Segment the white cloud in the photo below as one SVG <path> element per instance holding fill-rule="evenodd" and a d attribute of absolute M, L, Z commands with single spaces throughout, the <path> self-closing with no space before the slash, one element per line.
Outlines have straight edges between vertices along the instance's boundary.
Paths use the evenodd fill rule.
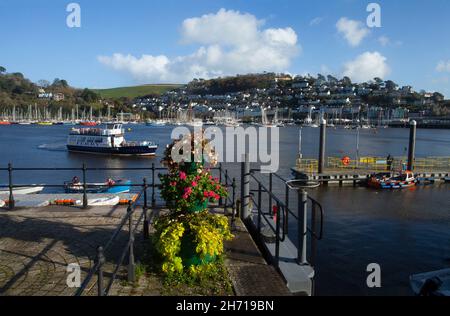
<path fill-rule="evenodd" d="M 384 47 L 390 44 L 390 39 L 386 36 L 381 36 L 378 38 L 378 42 Z"/>
<path fill-rule="evenodd" d="M 338 21 L 336 25 L 338 32 L 342 34 L 349 44 L 350 46 L 354 47 L 358 46 L 362 42 L 364 38 L 368 36 L 370 32 L 368 28 L 366 28 L 362 22 L 356 20 L 352 20 L 345 17 L 341 17 Z"/>
<path fill-rule="evenodd" d="M 354 60 L 345 63 L 344 68 L 343 75 L 350 77 L 353 81 L 357 82 L 361 82 L 370 80 L 376 77 L 383 78 L 390 74 L 391 70 L 386 62 L 387 58 L 382 55 L 378 52 L 366 52 L 356 57 Z"/>
<path fill-rule="evenodd" d="M 285 71 L 290 65 L 292 58 L 298 54 L 301 50 L 296 32 L 291 27 L 281 28 L 263 28 L 264 20 L 259 20 L 253 15 L 231 10 L 220 9 L 218 12 L 184 20 L 181 29 L 181 43 L 196 44 L 200 46 L 195 52 L 190 55 L 181 56 L 170 58 L 164 55 L 157 56 L 145 55 L 138 57 L 117 53 L 110 56 L 99 56 L 98 61 L 116 70 L 131 74 L 137 82 L 186 82 L 196 78 L 207 78 L 242 73 L 268 71 Z"/>
<path fill-rule="evenodd" d="M 450 60 L 446 61 L 440 61 L 437 66 L 436 69 L 438 72 L 450 72 Z"/>
<path fill-rule="evenodd" d="M 310 22 L 310 26 L 316 26 L 320 24 L 321 24 L 324 19 L 323 17 L 317 17 L 313 19 Z"/>

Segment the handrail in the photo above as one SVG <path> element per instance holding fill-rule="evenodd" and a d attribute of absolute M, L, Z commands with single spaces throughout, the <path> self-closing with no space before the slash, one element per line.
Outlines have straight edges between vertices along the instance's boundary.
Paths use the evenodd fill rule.
<path fill-rule="evenodd" d="M 129 201 L 127 212 L 118 225 L 110 238 L 106 243 L 104 247 L 98 247 L 97 259 L 95 264 L 88 274 L 88 275 L 83 282 L 80 288 L 76 291 L 75 296 L 78 296 L 82 295 L 95 273 L 98 273 L 98 293 L 100 296 L 107 295 L 117 275 L 118 270 L 122 264 L 125 257 L 129 253 L 133 246 L 134 238 L 134 234 L 139 224 L 145 216 L 146 208 L 146 200 L 144 203 L 143 211 L 137 222 L 134 226 L 134 228 L 129 230 L 129 240 L 121 255 L 120 259 L 115 268 L 112 277 L 105 291 L 103 288 L 103 283 L 102 268 L 104 261 L 100 258 L 104 258 L 104 254 L 112 245 L 128 221 L 129 225 L 129 228 L 131 228 L 132 218 L 137 206 L 138 201 L 146 191 L 148 189 L 144 183 L 144 188 L 139 192 L 138 197 L 135 201 Z M 134 262 L 134 256 L 132 259 L 130 254 L 130 262 Z"/>
<path fill-rule="evenodd" d="M 289 191 L 293 189 L 288 185 L 288 181 L 283 177 L 276 173 L 269 174 L 269 189 L 261 182 L 264 181 L 255 176 L 254 172 L 260 172 L 262 169 L 250 169 L 250 176 L 258 185 L 258 189 L 250 189 L 250 200 L 257 206 L 258 212 L 258 231 L 261 231 L 260 223 L 262 219 L 266 222 L 272 231 L 276 233 L 275 258 L 275 262 L 278 267 L 279 259 L 279 243 L 284 241 L 289 230 L 288 220 L 290 215 L 298 221 L 298 252 L 297 259 L 300 264 L 307 264 L 306 239 L 307 234 L 311 234 L 311 251 L 309 257 L 309 262 L 313 267 L 315 263 L 316 241 L 323 240 L 324 211 L 323 206 L 316 200 L 307 194 L 301 199 L 300 196 L 300 191 L 298 191 L 299 196 L 298 205 L 299 213 L 295 214 L 289 206 Z M 269 208 L 275 203 L 278 208 L 277 224 L 275 228 L 272 222 L 265 217 L 271 213 L 262 213 L 260 197 L 257 202 L 254 195 L 257 191 L 259 196 L 263 192 L 268 194 L 269 198 Z M 282 181 L 285 186 L 285 202 L 281 201 L 272 191 L 274 177 Z M 307 210 L 311 210 L 312 215 L 311 220 L 311 228 L 307 223 L 307 218 L 306 214 Z M 316 216 L 318 212 L 320 221 L 319 230 L 316 229 Z M 282 224 L 279 223 L 279 217 L 283 215 Z M 311 202 L 311 207 L 307 207 L 308 202 Z M 282 231 L 282 236 L 278 235 Z"/>

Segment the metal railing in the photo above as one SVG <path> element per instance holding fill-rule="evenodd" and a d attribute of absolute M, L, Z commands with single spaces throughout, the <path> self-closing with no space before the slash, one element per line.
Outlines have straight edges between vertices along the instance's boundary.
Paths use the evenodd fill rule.
<path fill-rule="evenodd" d="M 268 176 L 268 185 L 263 184 L 263 180 L 259 179 L 255 174 L 260 169 L 251 169 L 250 174 L 251 179 L 255 182 L 257 189 L 250 190 L 250 199 L 256 207 L 257 213 L 257 228 L 259 236 L 261 236 L 262 223 L 263 219 L 275 236 L 275 255 L 273 259 L 275 267 L 278 267 L 280 259 L 280 243 L 284 242 L 289 232 L 289 218 L 291 217 L 297 221 L 297 262 L 300 264 L 309 264 L 314 268 L 317 249 L 317 242 L 323 238 L 323 233 L 324 211 L 321 204 L 307 194 L 304 190 L 298 191 L 297 214 L 290 208 L 290 191 L 294 190 L 288 185 L 288 181 L 276 173 L 270 173 Z M 284 185 L 284 202 L 273 192 L 273 186 L 274 178 L 281 180 Z M 307 250 L 307 243 L 309 233 L 311 240 L 309 256 Z M 268 204 L 262 203 L 263 194 L 267 195 Z M 317 213 L 319 213 L 320 220 L 319 231 L 317 226 Z M 308 225 L 308 210 L 311 210 L 310 225 Z M 267 210 L 263 209 L 266 204 Z M 255 193 L 258 195 L 255 199 Z M 275 226 L 272 224 L 275 220 Z"/>
<path fill-rule="evenodd" d="M 126 256 L 128 255 L 128 263 L 127 276 L 128 282 L 136 282 L 134 248 L 135 234 L 138 227 L 142 220 L 144 220 L 144 238 L 149 239 L 149 231 L 148 227 L 149 223 L 147 211 L 148 211 L 147 198 L 147 187 L 145 179 L 143 189 L 139 192 L 138 197 L 134 202 L 130 202 L 126 213 L 105 246 L 98 246 L 94 265 L 76 292 L 74 296 L 81 296 L 85 291 L 94 276 L 97 275 L 97 296 L 107 296 L 114 282 L 117 278 L 117 274 L 124 261 Z M 104 280 L 104 275 L 105 253 L 113 247 L 123 229 L 128 223 L 128 240 L 119 257 L 109 281 L 105 287 Z M 144 196 L 144 201 L 142 209 L 142 213 L 135 224 L 133 222 L 133 217 L 137 208 L 138 204 L 137 204 L 142 195 Z"/>
<path fill-rule="evenodd" d="M 0 188 L 8 188 L 9 194 L 8 207 L 11 211 L 15 206 L 14 189 L 28 187 L 60 188 L 64 188 L 66 184 L 13 184 L 13 175 L 14 171 L 81 171 L 82 173 L 83 200 L 82 207 L 88 208 L 87 177 L 88 171 L 140 171 L 151 172 L 152 180 L 149 184 L 145 177 L 142 183 L 138 184 L 135 183 L 127 184 L 127 186 L 140 188 L 139 192 L 134 195 L 133 199 L 127 201 L 127 211 L 115 229 L 109 240 L 103 245 L 97 247 L 95 260 L 93 266 L 89 271 L 80 288 L 76 291 L 75 295 L 79 296 L 83 294 L 94 276 L 97 275 L 97 296 L 103 296 L 108 295 L 114 282 L 117 278 L 117 274 L 128 254 L 128 267 L 127 278 L 129 282 L 136 282 L 134 247 L 135 235 L 139 226 L 143 221 L 143 233 L 144 239 L 149 239 L 149 226 L 152 217 L 156 216 L 156 211 L 165 208 L 165 205 L 157 205 L 156 200 L 156 190 L 160 188 L 161 183 L 155 181 L 155 173 L 158 171 L 169 171 L 164 167 L 155 167 L 154 163 L 150 168 L 89 168 L 84 164 L 79 168 L 14 168 L 10 162 L 7 168 L 0 168 L 0 171 L 8 171 L 8 185 L 0 185 Z M 237 210 L 236 195 L 236 179 L 229 176 L 228 170 L 224 170 L 222 163 L 218 167 L 209 168 L 213 172 L 218 172 L 219 182 L 226 187 L 228 194 L 226 198 L 221 198 L 216 205 L 210 206 L 213 208 L 223 208 L 226 215 L 228 214 L 228 210 L 231 209 L 232 222 L 234 222 Z M 115 246 L 119 236 L 124 230 L 125 226 L 128 226 L 128 240 L 117 261 L 108 283 L 104 285 L 104 276 L 105 254 Z M 142 212 L 135 223 L 133 219 L 139 206 L 142 206 Z M 150 204 L 148 195 L 151 188 L 151 202 Z M 109 187 L 122 186 L 124 184 L 116 184 Z M 149 209 L 153 210 L 149 216 L 148 211 Z M 139 204 L 142 199 L 144 204 Z"/>
<path fill-rule="evenodd" d="M 328 157 L 326 161 L 326 168 L 341 170 L 363 170 L 376 171 L 401 170 L 407 165 L 408 159 L 407 157 L 393 157 L 392 163 L 388 164 L 387 157 L 361 157 L 358 159 L 345 160 L 344 157 Z M 431 157 L 417 158 L 414 159 L 414 169 L 420 171 L 450 171 L 450 157 Z M 296 166 L 297 169 L 306 173 L 317 173 L 319 164 L 317 159 L 302 159 L 297 159 Z"/>
<path fill-rule="evenodd" d="M 72 171 L 81 172 L 81 180 L 80 184 L 82 187 L 82 208 L 86 209 L 88 206 L 88 182 L 87 180 L 88 172 L 97 171 L 138 171 L 151 173 L 151 182 L 146 184 L 147 188 L 151 188 L 151 206 L 156 208 L 156 192 L 160 187 L 160 183 L 156 181 L 156 172 L 167 172 L 168 169 L 164 167 L 155 167 L 154 163 L 149 167 L 131 167 L 127 168 L 101 167 L 89 167 L 84 163 L 79 167 L 48 168 L 26 167 L 14 167 L 10 162 L 6 168 L 0 168 L 0 172 L 4 171 L 8 172 L 8 181 L 7 185 L 0 184 L 0 188 L 7 188 L 9 195 L 7 202 L 8 208 L 11 210 L 15 208 L 15 204 L 14 189 L 33 187 L 54 188 L 65 188 L 67 184 L 34 184 L 14 183 L 13 178 L 14 172 L 45 171 Z M 212 172 L 218 172 L 219 182 L 232 189 L 224 204 L 222 197 L 219 201 L 219 205 L 223 206 L 227 209 L 232 208 L 233 212 L 233 216 L 236 209 L 235 197 L 236 193 L 236 182 L 235 178 L 230 178 L 227 170 L 225 170 L 221 164 L 217 167 L 210 168 Z M 131 183 L 125 185 L 131 187 L 143 187 L 142 183 Z M 108 186 L 112 188 L 125 186 L 123 184 L 113 184 Z M 104 185 L 96 185 L 101 187 Z"/>

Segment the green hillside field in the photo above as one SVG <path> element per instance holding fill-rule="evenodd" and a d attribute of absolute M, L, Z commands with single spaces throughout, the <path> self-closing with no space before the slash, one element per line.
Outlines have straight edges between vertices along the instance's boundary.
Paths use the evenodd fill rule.
<path fill-rule="evenodd" d="M 122 87 L 107 89 L 92 89 L 97 93 L 103 98 L 110 98 L 114 99 L 123 97 L 134 98 L 148 95 L 152 94 L 156 95 L 160 95 L 168 91 L 181 87 L 183 85 L 175 84 L 154 84 L 150 85 L 146 85 L 127 87 Z"/>

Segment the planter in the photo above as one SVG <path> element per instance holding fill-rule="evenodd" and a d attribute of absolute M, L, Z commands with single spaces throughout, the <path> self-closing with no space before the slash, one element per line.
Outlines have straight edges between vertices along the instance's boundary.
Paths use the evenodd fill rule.
<path fill-rule="evenodd" d="M 197 266 L 207 264 L 216 260 L 216 256 L 207 255 L 202 259 L 196 251 L 196 245 L 194 237 L 189 234 L 184 236 L 183 237 L 181 243 L 180 256 L 182 259 L 184 267 L 189 267 L 193 265 Z"/>
<path fill-rule="evenodd" d="M 181 209 L 181 211 L 188 213 L 199 213 L 206 210 L 207 209 L 209 204 L 209 200 L 208 199 L 204 201 L 199 201 L 192 207 L 185 209 Z M 174 209 L 176 204 L 176 202 L 174 201 L 168 201 L 166 202 L 169 209 Z"/>

